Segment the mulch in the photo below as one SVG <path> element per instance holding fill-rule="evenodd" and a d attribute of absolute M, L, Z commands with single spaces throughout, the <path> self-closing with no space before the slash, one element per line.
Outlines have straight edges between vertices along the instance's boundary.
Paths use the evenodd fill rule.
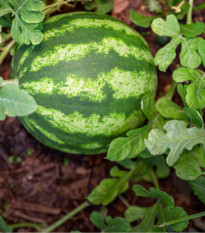
<path fill-rule="evenodd" d="M 104 159 L 105 154 L 93 156 L 71 155 L 51 149 L 43 145 L 30 135 L 22 126 L 17 118 L 11 118 L 7 117 L 5 121 L 0 122 L 0 215 L 10 224 L 25 222 L 42 223 L 48 226 L 85 201 L 87 196 L 92 190 L 103 179 L 109 177 L 109 171 L 115 164 Z M 204 206 L 193 194 L 187 182 L 178 179 L 172 170 L 170 177 L 160 181 L 160 186 L 162 190 L 173 196 L 176 205 L 183 207 L 190 214 L 196 213 L 204 210 Z M 115 0 L 115 7 L 111 15 L 122 20 L 143 34 L 150 34 L 145 36 L 153 54 L 153 56 L 160 47 L 155 36 L 149 29 L 143 29 L 136 26 L 132 23 L 129 14 L 129 10 L 133 9 L 145 15 L 150 15 L 145 6 L 145 0 Z M 87 232 L 100 231 L 90 223 L 89 218 L 92 211 L 99 211 L 101 207 L 92 205 L 55 230 L 58 232 L 67 232 L 73 230 L 77 230 Z M 172 73 L 178 61 L 176 60 L 166 73 L 159 72 L 158 97 L 162 96 L 170 84 Z M 113 217 L 119 216 L 123 216 L 126 207 L 118 197 L 113 203 L 108 206 L 107 213 Z M 136 205 L 147 206 L 151 202 L 145 198 L 140 198 L 134 195 L 131 185 L 128 191 L 123 195 L 131 205 Z M 199 219 L 190 222 L 189 230 L 201 232 L 205 230 L 205 220 Z M 9 72 L 11 57 L 8 56 L 0 68 L 0 75 L 7 79 L 9 78 Z M 194 13 L 194 20 L 205 21 L 205 15 L 198 11 Z M 16 232 L 23 232 L 34 231 L 32 228 L 19 228 Z M 154 184 L 144 182 L 140 182 L 146 189 Z M 179 96 L 175 94 L 174 101 L 181 104 Z M 195 1 L 197 5 L 204 1 Z M 64 11 L 71 10 L 65 7 Z M 82 6 L 78 6 L 80 10 Z"/>

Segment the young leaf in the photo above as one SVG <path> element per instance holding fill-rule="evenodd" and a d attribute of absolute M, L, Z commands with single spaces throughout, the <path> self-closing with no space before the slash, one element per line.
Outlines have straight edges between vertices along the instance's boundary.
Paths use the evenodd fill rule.
<path fill-rule="evenodd" d="M 201 63 L 201 58 L 197 52 L 196 50 L 198 49 L 199 41 L 200 43 L 203 39 L 199 37 L 195 37 L 197 38 L 184 38 L 181 40 L 182 46 L 182 48 L 179 56 L 180 60 L 182 66 L 188 67 L 194 69 L 198 67 Z"/>
<path fill-rule="evenodd" d="M 146 0 L 146 5 L 149 11 L 152 12 L 161 13 L 162 12 L 162 8 L 157 0 Z"/>
<path fill-rule="evenodd" d="M 143 219 L 146 215 L 147 214 L 149 213 L 150 209 L 149 207 L 145 208 L 145 207 L 134 206 L 130 206 L 126 211 L 125 214 L 125 218 L 130 222 L 134 222 L 138 220 Z"/>
<path fill-rule="evenodd" d="M 149 191 L 148 191 L 141 186 L 139 185 L 134 185 L 133 188 L 133 190 L 137 196 L 152 198 L 156 199 L 162 202 L 166 206 L 174 207 L 174 202 L 173 198 L 166 193 L 162 191 L 158 190 L 153 187 L 150 188 Z"/>
<path fill-rule="evenodd" d="M 109 160 L 114 161 L 120 161 L 125 159 L 126 158 L 132 158 L 139 154 L 139 153 L 145 149 L 144 139 L 147 138 L 148 134 L 151 129 L 152 128 L 148 126 L 144 126 L 144 127 L 137 129 L 129 131 L 128 130 L 127 137 L 120 137 L 113 140 L 110 145 L 108 150 L 107 157 L 105 157 Z"/>
<path fill-rule="evenodd" d="M 190 119 L 192 123 L 196 126 L 200 128 L 202 128 L 204 125 L 203 119 L 200 113 L 196 110 L 191 108 L 186 107 L 185 106 L 184 111 Z"/>
<path fill-rule="evenodd" d="M 186 101 L 187 105 L 191 108 L 198 109 L 203 109 L 205 106 L 205 73 L 202 72 L 198 70 L 189 69 L 184 67 L 181 67 L 174 71 L 173 75 L 173 79 L 178 82 L 182 82 L 190 80 L 193 83 L 186 87 Z"/>
<path fill-rule="evenodd" d="M 167 36 L 171 37 L 178 36 L 180 33 L 180 27 L 176 17 L 173 15 L 168 15 L 165 22 L 162 18 L 154 19 L 151 26 L 153 31 L 160 36 Z"/>
<path fill-rule="evenodd" d="M 168 118 L 176 119 L 181 120 L 187 120 L 188 118 L 184 112 L 182 111 L 181 107 L 176 104 L 167 98 L 165 97 L 163 97 L 159 99 L 158 100 L 156 103 L 156 107 L 158 111 L 163 117 Z"/>
<path fill-rule="evenodd" d="M 182 85 L 181 83 L 177 85 L 177 91 L 181 98 L 185 106 L 187 106 L 186 100 L 185 99 L 186 93 L 186 89 L 188 85 Z"/>
<path fill-rule="evenodd" d="M 100 229 L 105 229 L 106 226 L 103 220 L 102 215 L 95 211 L 91 213 L 90 220 L 92 223 Z"/>
<path fill-rule="evenodd" d="M 116 166 L 111 169 L 110 174 L 113 177 L 117 177 L 115 178 L 110 178 L 102 180 L 98 186 L 93 189 L 91 193 L 87 197 L 90 202 L 95 205 L 104 204 L 102 205 L 107 205 L 111 202 L 120 194 L 124 192 L 128 189 L 129 185 L 129 181 L 132 176 L 135 169 L 131 168 L 133 169 L 129 171 L 122 171 Z M 141 165 L 138 162 L 138 164 L 139 170 Z"/>
<path fill-rule="evenodd" d="M 193 190 L 195 195 L 199 198 L 199 200 L 205 204 L 205 194 L 204 196 L 205 192 L 205 177 L 203 176 L 201 176 L 201 177 L 195 180 L 189 182 L 190 185 L 192 189 Z"/>
<path fill-rule="evenodd" d="M 0 217 L 0 231 L 7 232 L 13 232 L 13 229 L 7 225 L 1 216 Z"/>
<path fill-rule="evenodd" d="M 187 24 L 180 24 L 180 26 L 182 34 L 188 37 L 194 37 L 203 33 L 205 28 L 205 24 L 201 22 L 195 22 L 197 23 Z"/>
<path fill-rule="evenodd" d="M 184 151 L 177 162 L 176 162 L 174 166 L 176 173 L 176 175 L 180 178 L 184 180 L 190 180 L 188 181 L 194 180 L 200 176 L 201 170 L 200 165 L 201 167 L 200 154 L 199 147 L 198 147 L 191 151 Z"/>
<path fill-rule="evenodd" d="M 130 12 L 130 16 L 133 22 L 134 23 L 139 26 L 146 28 L 150 26 L 150 25 L 153 20 L 154 19 L 158 17 L 156 16 L 151 16 L 149 17 L 141 15 L 140 13 L 135 11 L 131 9 Z"/>
<path fill-rule="evenodd" d="M 175 207 L 173 208 L 169 206 L 164 209 L 164 219 L 163 221 L 167 222 L 175 220 L 188 216 L 186 212 L 187 211 L 185 211 L 180 207 Z M 184 220 L 186 221 L 182 221 L 182 222 L 171 225 L 171 227 L 174 231 L 179 232 L 183 231 L 188 226 L 189 222 L 188 220 Z"/>
<path fill-rule="evenodd" d="M 176 56 L 176 49 L 179 44 L 180 44 L 182 38 L 174 36 L 172 40 L 165 46 L 163 48 L 159 49 L 154 59 L 154 64 L 157 66 L 159 66 L 159 70 L 163 71 L 165 72 L 166 70 L 175 58 Z"/>
<path fill-rule="evenodd" d="M 112 217 L 108 216 L 105 221 L 107 225 L 105 225 L 105 224 L 102 217 L 99 213 L 95 211 L 94 213 L 93 211 L 90 217 L 91 222 L 99 228 L 105 232 L 130 232 L 131 228 L 130 223 L 125 219 L 121 217 L 117 217 L 113 219 Z"/>
<path fill-rule="evenodd" d="M 199 5 L 192 9 L 195 10 L 205 9 L 205 3 L 203 3 Z"/>
<path fill-rule="evenodd" d="M 39 23 L 44 19 L 45 15 L 44 13 L 40 12 L 40 10 L 44 7 L 44 3 L 42 1 L 36 0 L 20 0 L 17 2 L 13 0 L 0 0 L 0 16 L 2 11 L 4 15 L 8 13 L 12 13 L 14 16 L 14 18 L 12 22 L 11 33 L 13 39 L 19 43 L 24 43 L 28 45 L 30 42 L 35 45 L 40 43 L 43 39 L 43 35 L 42 34 L 38 28 L 39 27 Z"/>
<path fill-rule="evenodd" d="M 6 84 L 0 91 L 0 120 L 3 120 L 5 117 L 5 113 L 9 116 L 13 117 L 16 116 L 24 116 L 32 113 L 37 109 L 37 105 L 35 101 L 32 96 L 31 96 L 24 90 L 19 89 L 17 85 L 13 84 Z"/>
<path fill-rule="evenodd" d="M 167 132 L 167 134 L 166 134 L 161 131 L 157 129 L 154 129 L 150 132 L 147 140 L 145 140 L 145 143 L 150 152 L 154 155 L 158 155 L 166 152 L 167 149 L 170 149 L 170 151 L 167 158 L 167 162 L 169 166 L 173 166 L 173 164 L 177 161 L 184 150 L 185 149 L 191 150 L 194 146 L 198 144 L 202 144 L 205 149 L 205 132 L 204 128 L 199 129 L 195 127 L 190 128 L 186 128 L 186 124 L 182 121 L 172 120 L 167 122 L 164 128 Z"/>

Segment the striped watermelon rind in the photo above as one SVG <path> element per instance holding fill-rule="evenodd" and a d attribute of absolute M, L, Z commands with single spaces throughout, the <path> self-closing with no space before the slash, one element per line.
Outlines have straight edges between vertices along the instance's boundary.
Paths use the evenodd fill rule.
<path fill-rule="evenodd" d="M 52 17 L 45 22 L 43 31 L 44 39 L 42 43 L 36 46 L 30 45 L 23 45 L 19 47 L 12 61 L 11 77 L 19 79 L 20 87 L 25 89 L 34 97 L 38 104 L 38 110 L 29 116 L 21 117 L 20 120 L 30 133 L 40 141 L 49 147 L 70 153 L 79 154 L 93 154 L 105 152 L 110 142 L 115 138 L 123 135 L 129 130 L 136 128 L 144 122 L 145 118 L 140 108 L 140 102 L 143 94 L 156 92 L 157 81 L 156 76 L 156 71 L 151 53 L 145 40 L 133 29 L 122 22 L 107 15 L 84 12 L 75 12 Z"/>

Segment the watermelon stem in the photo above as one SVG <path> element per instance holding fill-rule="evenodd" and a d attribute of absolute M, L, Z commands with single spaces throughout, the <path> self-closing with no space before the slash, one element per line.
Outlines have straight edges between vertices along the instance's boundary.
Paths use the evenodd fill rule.
<path fill-rule="evenodd" d="M 193 0 L 189 0 L 189 6 L 190 4 L 189 10 L 187 16 L 187 24 L 191 24 L 192 22 L 192 16 L 193 4 Z"/>
<path fill-rule="evenodd" d="M 59 220 L 57 221 L 52 225 L 44 230 L 42 230 L 43 233 L 48 232 L 53 232 L 55 229 L 63 224 L 77 214 L 90 205 L 86 200 L 85 202 L 84 202 L 80 205 L 78 206 L 70 212 L 64 216 Z"/>
<path fill-rule="evenodd" d="M 6 45 L 3 49 L 3 51 L 0 56 L 0 65 L 1 65 L 3 61 L 12 48 L 16 42 L 14 40 L 10 40 L 12 41 Z"/>

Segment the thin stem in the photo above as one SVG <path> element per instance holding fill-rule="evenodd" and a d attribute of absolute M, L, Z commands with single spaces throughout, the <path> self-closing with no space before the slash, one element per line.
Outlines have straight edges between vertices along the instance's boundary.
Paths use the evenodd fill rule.
<path fill-rule="evenodd" d="M 9 227 L 11 227 L 13 229 L 25 227 L 27 227 L 35 229 L 38 231 L 41 231 L 43 227 L 43 224 L 39 224 L 39 225 L 32 223 L 19 223 L 17 224 L 9 225 Z"/>
<path fill-rule="evenodd" d="M 130 205 L 126 199 L 121 195 L 119 195 L 120 200 L 122 201 L 124 205 L 128 208 L 130 207 Z"/>
<path fill-rule="evenodd" d="M 0 56 L 0 64 L 1 64 L 7 55 L 10 51 L 13 46 L 16 42 L 15 42 L 13 39 L 10 43 L 3 48 L 4 49 Z"/>
<path fill-rule="evenodd" d="M 203 212 L 202 212 L 195 214 L 187 216 L 174 220 L 164 223 L 156 227 L 172 226 L 171 225 L 179 223 L 185 221 L 197 218 L 204 217 L 205 215 L 205 211 Z"/>
<path fill-rule="evenodd" d="M 106 206 L 103 205 L 102 208 L 101 213 L 103 220 L 105 218 L 105 214 Z"/>
<path fill-rule="evenodd" d="M 191 24 L 192 22 L 192 16 L 193 4 L 194 0 L 189 0 L 189 6 L 190 4 L 189 10 L 187 14 L 187 24 Z"/>
<path fill-rule="evenodd" d="M 172 100 L 173 96 L 174 96 L 175 90 L 177 86 L 177 83 L 173 80 L 172 79 L 172 83 L 171 83 L 169 88 L 165 95 L 164 96 L 168 98 L 170 100 Z"/>
<path fill-rule="evenodd" d="M 153 180 L 155 186 L 157 190 L 160 190 L 160 188 L 158 180 L 154 171 L 152 169 L 151 173 Z"/>
<path fill-rule="evenodd" d="M 61 5 L 67 4 L 69 2 L 76 2 L 76 0 L 65 0 L 67 1 L 62 0 L 62 1 L 49 5 L 43 8 L 41 11 L 44 11 L 45 14 L 50 14 L 52 13 L 61 7 Z"/>
<path fill-rule="evenodd" d="M 55 229 L 63 224 L 77 214 L 90 205 L 89 204 L 86 200 L 85 202 L 80 205 L 67 214 L 59 220 L 57 221 L 49 227 L 41 231 L 44 233 L 47 232 L 53 232 Z"/>

